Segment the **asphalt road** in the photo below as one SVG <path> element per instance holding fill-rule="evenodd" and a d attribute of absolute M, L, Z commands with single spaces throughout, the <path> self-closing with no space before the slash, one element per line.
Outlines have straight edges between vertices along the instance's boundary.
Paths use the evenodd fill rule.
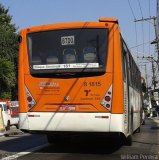
<path fill-rule="evenodd" d="M 159 120 L 155 120 L 147 119 L 146 124 L 141 127 L 141 132 L 133 135 L 133 142 L 132 146 L 123 146 L 118 139 L 112 139 L 111 137 L 105 141 L 100 140 L 100 142 L 96 136 L 93 141 L 89 141 L 86 139 L 80 139 L 74 142 L 69 143 L 65 144 L 56 144 L 51 145 L 47 143 L 46 137 L 43 135 L 37 135 L 23 134 L 0 138 L 0 149 L 1 157 L 5 160 L 5 156 L 6 157 L 10 156 L 10 160 L 14 158 L 20 160 L 78 160 L 105 160 L 126 159 L 124 160 L 131 159 L 150 159 L 154 160 L 155 159 L 159 159 Z M 41 146 L 41 149 L 36 147 Z"/>

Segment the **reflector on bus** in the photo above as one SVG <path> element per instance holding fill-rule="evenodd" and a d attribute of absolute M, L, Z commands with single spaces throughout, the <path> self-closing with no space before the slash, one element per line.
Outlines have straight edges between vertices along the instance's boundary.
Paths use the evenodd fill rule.
<path fill-rule="evenodd" d="M 101 102 L 102 107 L 103 106 L 110 111 L 111 110 L 112 96 L 112 84 L 103 98 Z"/>
<path fill-rule="evenodd" d="M 34 107 L 36 103 L 33 97 L 25 85 L 26 96 L 26 100 L 28 105 L 28 110 L 29 110 Z"/>

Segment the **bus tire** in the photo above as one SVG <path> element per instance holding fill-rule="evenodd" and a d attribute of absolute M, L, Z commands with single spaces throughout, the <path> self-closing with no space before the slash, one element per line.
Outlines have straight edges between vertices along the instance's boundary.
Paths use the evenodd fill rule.
<path fill-rule="evenodd" d="M 123 143 L 127 146 L 131 146 L 132 144 L 132 135 L 129 135 L 129 136 L 125 138 L 125 143 Z"/>

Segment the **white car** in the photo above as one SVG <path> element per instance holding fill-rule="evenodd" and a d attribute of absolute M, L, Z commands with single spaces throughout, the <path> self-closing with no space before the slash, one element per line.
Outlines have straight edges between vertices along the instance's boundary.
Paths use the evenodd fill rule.
<path fill-rule="evenodd" d="M 0 107 L 2 111 L 2 116 L 5 128 L 7 129 L 5 130 L 9 130 L 11 125 L 15 125 L 17 127 L 18 126 L 19 118 L 20 117 L 12 117 L 12 112 L 11 114 L 12 110 L 8 107 L 6 102 L 0 102 Z"/>

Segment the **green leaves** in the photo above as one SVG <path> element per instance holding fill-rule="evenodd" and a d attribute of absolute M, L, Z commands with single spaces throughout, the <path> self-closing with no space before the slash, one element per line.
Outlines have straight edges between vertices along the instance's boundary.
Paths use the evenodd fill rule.
<path fill-rule="evenodd" d="M 3 5 L 1 3 L 0 5 L 0 99 L 4 99 L 9 98 L 17 99 L 15 92 L 16 91 L 17 91 L 16 85 L 17 86 L 17 63 L 18 47 L 18 43 L 17 41 L 18 35 L 16 32 L 17 29 L 14 24 L 11 23 L 11 21 L 12 17 L 8 14 L 9 9 L 5 9 Z M 14 95 L 12 97 L 12 91 L 14 91 Z"/>

